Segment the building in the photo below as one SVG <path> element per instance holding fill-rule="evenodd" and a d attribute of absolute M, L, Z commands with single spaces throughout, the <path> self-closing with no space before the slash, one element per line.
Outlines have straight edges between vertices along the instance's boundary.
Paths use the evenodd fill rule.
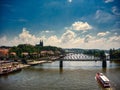
<path fill-rule="evenodd" d="M 40 40 L 40 43 L 35 46 L 39 46 L 43 47 L 43 40 Z"/>
<path fill-rule="evenodd" d="M 9 49 L 1 48 L 0 49 L 0 58 L 3 57 L 7 57 L 9 53 Z"/>
<path fill-rule="evenodd" d="M 44 56 L 50 55 L 54 55 L 54 53 L 51 49 L 50 51 L 44 50 L 45 51 L 41 51 L 41 55 Z"/>
<path fill-rule="evenodd" d="M 21 55 L 26 56 L 30 54 L 27 52 L 22 52 Z"/>
<path fill-rule="evenodd" d="M 10 55 L 15 56 L 16 56 L 16 52 L 10 52 Z"/>

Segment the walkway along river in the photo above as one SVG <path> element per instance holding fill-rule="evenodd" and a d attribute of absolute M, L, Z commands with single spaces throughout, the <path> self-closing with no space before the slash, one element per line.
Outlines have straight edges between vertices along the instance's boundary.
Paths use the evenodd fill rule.
<path fill-rule="evenodd" d="M 64 66 L 63 68 L 59 68 L 59 61 L 57 61 L 50 63 L 46 63 L 30 67 L 24 68 L 22 71 L 4 76 L 1 76 L 0 79 L 0 90 L 108 90 L 110 89 L 105 89 L 101 87 L 99 83 L 95 80 L 95 75 L 97 72 L 101 72 L 105 74 L 110 80 L 112 84 L 112 86 L 111 90 L 120 90 L 120 79 L 119 81 L 120 73 L 120 63 L 107 61 L 107 66 L 106 68 L 102 68 L 101 66 L 102 62 L 100 61 L 94 62 L 96 61 L 74 61 L 68 62 L 70 61 L 65 61 L 63 62 Z"/>

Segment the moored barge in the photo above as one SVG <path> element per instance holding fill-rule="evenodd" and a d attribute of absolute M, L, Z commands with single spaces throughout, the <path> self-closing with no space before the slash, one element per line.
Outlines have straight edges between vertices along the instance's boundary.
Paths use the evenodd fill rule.
<path fill-rule="evenodd" d="M 3 75 L 8 74 L 14 72 L 22 70 L 21 69 L 18 63 L 16 62 L 2 62 L 4 63 L 0 63 L 1 64 L 0 67 L 0 75 Z"/>

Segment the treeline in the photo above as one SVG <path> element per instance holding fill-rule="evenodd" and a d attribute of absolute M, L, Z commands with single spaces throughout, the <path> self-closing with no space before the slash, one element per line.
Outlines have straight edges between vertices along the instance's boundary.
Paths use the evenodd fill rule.
<path fill-rule="evenodd" d="M 61 54 L 65 52 L 64 51 L 62 48 L 60 48 L 52 46 L 42 46 L 44 47 L 39 46 L 35 46 L 28 44 L 20 44 L 20 45 L 12 47 L 11 49 L 10 47 L 9 53 L 15 52 L 18 57 L 22 57 L 22 53 L 25 53 L 26 52 L 30 55 L 36 53 L 36 54 L 40 54 L 42 50 L 43 51 L 51 51 L 55 53 L 56 53 L 56 51 L 60 52 Z"/>
<path fill-rule="evenodd" d="M 117 50 L 113 49 L 110 49 L 109 53 L 110 55 L 110 59 L 120 59 L 120 49 L 115 49 Z"/>
<path fill-rule="evenodd" d="M 90 50 L 84 50 L 83 53 L 88 55 L 92 55 L 96 57 L 100 57 L 102 59 L 106 58 L 105 51 L 103 50 L 97 50 L 94 49 Z"/>
<path fill-rule="evenodd" d="M 105 50 L 97 50 L 91 49 L 93 50 L 84 50 L 83 53 L 89 55 L 94 55 L 96 57 L 100 57 L 102 59 L 106 57 L 105 53 L 109 54 L 110 58 L 111 59 L 115 59 L 120 60 L 120 49 L 116 49 L 115 51 L 115 49 Z"/>
<path fill-rule="evenodd" d="M 91 49 L 92 50 L 83 50 L 83 53 L 89 55 L 94 55 L 96 57 L 101 57 L 99 58 L 104 59 L 106 57 L 105 53 L 109 54 L 110 58 L 111 59 L 115 59 L 120 60 L 120 49 L 116 49 L 115 51 L 115 49 L 105 50 Z"/>
<path fill-rule="evenodd" d="M 92 49 L 84 49 L 74 48 L 72 49 L 65 49 L 66 53 L 71 53 L 69 52 L 74 53 L 81 53 L 89 55 L 96 57 L 98 57 L 102 59 L 106 58 L 105 57 L 105 53 L 109 53 L 110 52 L 106 50 Z"/>

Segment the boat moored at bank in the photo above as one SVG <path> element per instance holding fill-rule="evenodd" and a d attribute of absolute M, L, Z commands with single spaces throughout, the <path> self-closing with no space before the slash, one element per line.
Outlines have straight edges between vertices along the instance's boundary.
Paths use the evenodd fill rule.
<path fill-rule="evenodd" d="M 16 62 L 1 62 L 0 65 L 1 65 L 0 68 L 0 75 L 3 75 L 8 74 L 14 72 L 22 70 L 21 69 L 18 63 Z"/>

